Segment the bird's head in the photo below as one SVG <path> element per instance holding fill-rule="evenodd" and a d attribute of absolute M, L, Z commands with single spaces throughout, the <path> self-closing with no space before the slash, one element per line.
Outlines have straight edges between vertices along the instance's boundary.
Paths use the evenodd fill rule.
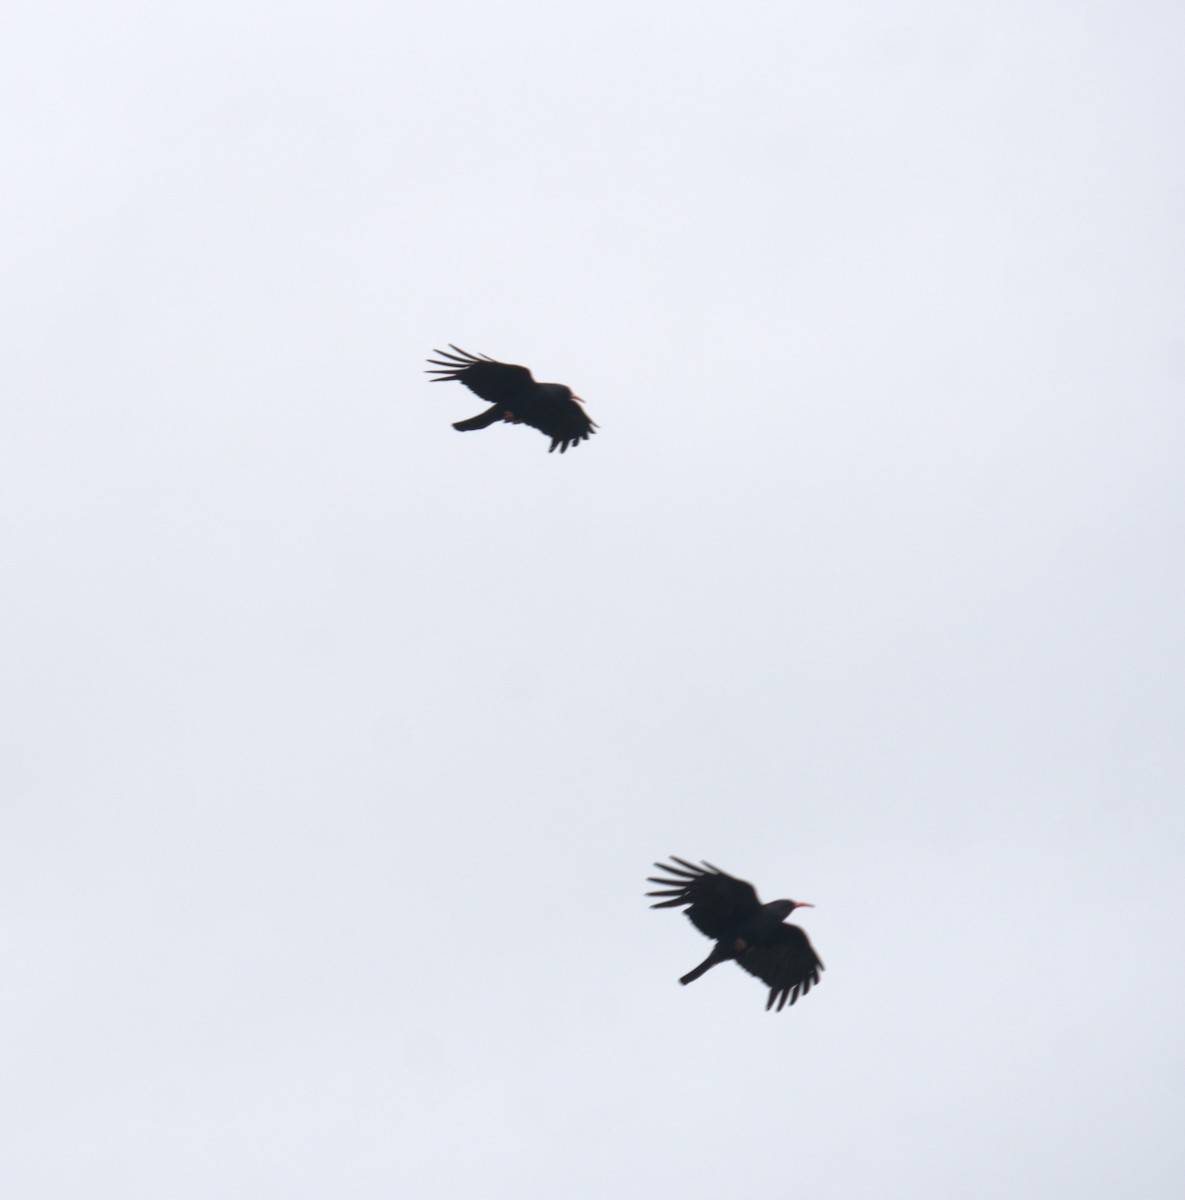
<path fill-rule="evenodd" d="M 814 907 L 815 905 L 810 902 L 801 902 L 788 899 L 781 899 L 770 903 L 767 907 L 781 919 L 786 919 L 796 908 L 803 907 Z"/>

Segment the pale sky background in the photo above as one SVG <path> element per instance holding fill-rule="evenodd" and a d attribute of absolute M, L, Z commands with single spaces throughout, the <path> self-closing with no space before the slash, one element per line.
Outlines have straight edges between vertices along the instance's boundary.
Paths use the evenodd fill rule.
<path fill-rule="evenodd" d="M 780 1200 L 1177 1199 L 1185 1188 L 1184 499 L 1182 381 L 1185 374 L 1185 11 L 1171 3 L 617 3 L 37 3 L 10 6 L 0 28 L 3 154 L 3 753 L 0 757 L 0 1194 L 19 1200 L 373 1200 Z M 645 907 L 650 863 L 671 853 L 710 860 L 777 896 L 815 901 L 799 918 L 828 967 L 820 986 L 790 1011 L 767 1015 L 763 985 L 730 965 L 678 987 L 709 945 L 682 916 Z M 423 359 L 450 340 L 573 386 L 602 431 L 562 458 L 525 427 L 459 435 L 448 424 L 483 407 L 458 385 L 429 385 Z"/>

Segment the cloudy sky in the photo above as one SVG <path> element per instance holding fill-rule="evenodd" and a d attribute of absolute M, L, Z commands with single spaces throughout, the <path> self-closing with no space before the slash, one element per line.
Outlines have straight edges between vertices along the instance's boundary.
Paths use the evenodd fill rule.
<path fill-rule="evenodd" d="M 1183 621 L 1185 295 L 1183 13 L 1172 3 L 806 4 L 243 2 L 82 4 L 49 0 L 9 11 L 0 45 L 3 157 L 3 752 L 0 756 L 0 1192 L 23 1200 L 720 1198 L 1176 1198 L 1185 1178 Z M 713 861 L 776 896 L 815 901 L 799 918 L 828 967 L 820 987 L 791 1010 L 767 1015 L 762 985 L 730 965 L 678 987 L 709 946 L 680 914 L 645 907 L 649 864 L 671 853 Z M 422 360 L 447 342 L 522 364 L 582 395 L 601 432 L 562 458 L 523 426 L 459 435 L 448 424 L 482 408 L 460 385 L 429 385 Z"/>

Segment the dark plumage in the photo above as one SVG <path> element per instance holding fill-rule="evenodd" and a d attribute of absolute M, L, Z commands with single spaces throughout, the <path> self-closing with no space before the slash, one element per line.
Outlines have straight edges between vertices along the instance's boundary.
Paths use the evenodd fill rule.
<path fill-rule="evenodd" d="M 563 454 L 569 446 L 591 437 L 596 426 L 581 407 L 583 402 L 564 384 L 536 383 L 527 368 L 473 355 L 451 344 L 452 353 L 434 350 L 441 358 L 428 361 L 434 365 L 426 372 L 434 376 L 433 382 L 459 381 L 492 406 L 483 413 L 452 425 L 456 430 L 466 431 L 485 428 L 498 420 L 514 423 L 525 423 L 539 430 L 552 439 L 549 453 L 558 447 Z"/>
<path fill-rule="evenodd" d="M 818 981 L 823 965 L 801 929 L 783 921 L 796 907 L 814 907 L 809 903 L 783 899 L 761 905 L 753 885 L 729 875 L 708 863 L 696 866 L 672 855 L 673 866 L 656 862 L 655 866 L 674 878 L 649 877 L 649 882 L 660 884 L 667 890 L 648 892 L 647 896 L 670 897 L 653 904 L 652 908 L 686 907 L 686 915 L 700 931 L 717 942 L 707 959 L 679 980 L 688 985 L 718 963 L 733 960 L 770 987 L 766 1010 L 792 1005 Z"/>

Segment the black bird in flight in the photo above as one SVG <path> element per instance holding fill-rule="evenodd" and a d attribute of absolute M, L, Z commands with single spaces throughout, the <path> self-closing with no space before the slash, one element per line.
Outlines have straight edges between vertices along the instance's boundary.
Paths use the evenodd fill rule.
<path fill-rule="evenodd" d="M 717 942 L 708 958 L 680 979 L 680 984 L 688 984 L 719 963 L 733 960 L 770 987 L 767 1011 L 777 1002 L 778 1011 L 807 993 L 818 981 L 823 965 L 802 929 L 783 921 L 797 907 L 815 907 L 809 903 L 783 899 L 762 905 L 753 886 L 707 863 L 697 866 L 671 855 L 676 867 L 656 862 L 654 866 L 676 878 L 649 877 L 649 882 L 660 884 L 668 890 L 649 892 L 647 896 L 670 897 L 653 904 L 652 908 L 686 907 L 686 916 L 703 933 Z"/>
<path fill-rule="evenodd" d="M 433 382 L 454 380 L 462 383 L 491 406 L 484 413 L 453 424 L 454 429 L 465 431 L 482 429 L 500 420 L 512 423 L 525 423 L 539 430 L 552 439 L 549 453 L 558 447 L 563 454 L 569 446 L 591 437 L 596 426 L 581 407 L 583 403 L 566 385 L 536 382 L 526 367 L 498 362 L 484 355 L 476 356 L 449 344 L 453 353 L 435 350 L 441 358 L 428 360 L 433 366 L 426 372 L 434 376 Z"/>

